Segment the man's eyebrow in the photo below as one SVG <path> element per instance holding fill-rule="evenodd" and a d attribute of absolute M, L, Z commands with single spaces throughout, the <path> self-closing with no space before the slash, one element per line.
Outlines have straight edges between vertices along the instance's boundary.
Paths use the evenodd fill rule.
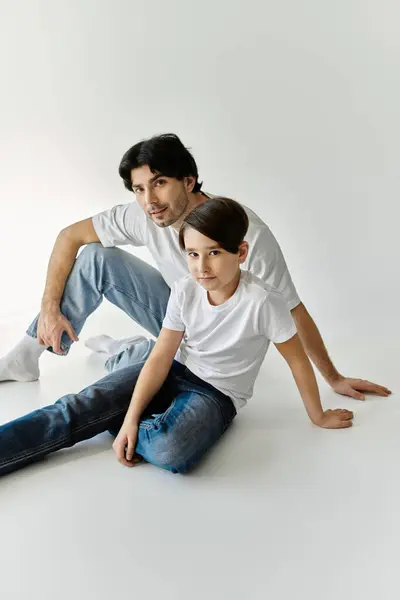
<path fill-rule="evenodd" d="M 165 177 L 160 173 L 157 174 L 148 181 L 151 183 L 153 183 L 158 179 L 162 177 Z M 134 184 L 132 181 L 132 188 L 136 188 L 140 187 L 141 184 Z"/>

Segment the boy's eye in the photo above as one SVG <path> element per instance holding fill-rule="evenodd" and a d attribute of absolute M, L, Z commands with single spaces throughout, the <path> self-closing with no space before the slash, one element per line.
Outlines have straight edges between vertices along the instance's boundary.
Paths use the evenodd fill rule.
<path fill-rule="evenodd" d="M 209 253 L 213 256 L 215 256 L 220 254 L 221 253 L 217 250 L 213 250 Z"/>
<path fill-rule="evenodd" d="M 193 258 L 197 257 L 198 256 L 197 253 L 193 252 L 189 252 L 191 253 L 188 253 L 188 257 L 189 256 Z"/>

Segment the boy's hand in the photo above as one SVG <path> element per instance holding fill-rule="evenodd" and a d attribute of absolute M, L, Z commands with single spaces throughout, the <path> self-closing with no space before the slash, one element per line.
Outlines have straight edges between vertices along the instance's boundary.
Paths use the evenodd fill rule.
<path fill-rule="evenodd" d="M 113 449 L 119 462 L 125 466 L 132 467 L 142 461 L 139 456 L 135 455 L 135 448 L 137 443 L 138 431 L 138 425 L 134 423 L 124 422 L 113 444 Z"/>
<path fill-rule="evenodd" d="M 320 427 L 330 429 L 347 428 L 352 426 L 352 421 L 354 416 L 352 412 L 345 409 L 336 409 L 332 410 L 328 410 L 324 411 L 320 418 L 313 422 Z"/>

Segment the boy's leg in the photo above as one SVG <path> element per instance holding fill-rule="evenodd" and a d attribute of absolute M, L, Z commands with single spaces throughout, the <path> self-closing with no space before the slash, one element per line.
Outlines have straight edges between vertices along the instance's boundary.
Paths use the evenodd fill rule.
<path fill-rule="evenodd" d="M 71 446 L 81 441 L 92 437 L 111 428 L 117 419 L 123 419 L 129 405 L 134 387 L 144 363 L 140 362 L 123 369 L 119 369 L 78 393 L 65 395 L 54 404 L 37 410 L 13 421 L 0 426 L 0 475 L 4 475 L 32 463 L 57 450 Z"/>
<path fill-rule="evenodd" d="M 230 399 L 210 386 L 202 382 L 181 365 L 174 363 L 169 376 L 169 394 L 172 398 L 172 402 L 160 414 L 144 415 L 140 423 L 138 441 L 135 452 L 147 462 L 175 473 L 184 473 L 196 465 L 200 460 L 221 436 L 231 423 L 236 414 L 236 410 Z"/>
<path fill-rule="evenodd" d="M 90 438 L 106 430 L 118 432 L 129 405 L 134 387 L 144 363 L 140 362 L 124 368 L 119 368 L 91 386 L 87 387 L 78 394 L 68 394 L 52 405 L 35 411 L 0 427 L 0 476 L 9 473 L 39 460 L 48 454 Z M 232 421 L 236 412 L 229 398 L 191 376 L 187 377 L 187 369 L 175 363 L 162 387 L 147 408 L 140 423 L 136 452 L 148 462 L 176 473 L 183 473 L 195 465 L 212 445 L 216 442 Z"/>

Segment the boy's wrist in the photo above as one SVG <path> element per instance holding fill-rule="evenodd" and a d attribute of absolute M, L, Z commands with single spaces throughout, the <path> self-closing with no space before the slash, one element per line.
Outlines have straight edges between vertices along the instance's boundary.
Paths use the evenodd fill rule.
<path fill-rule="evenodd" d="M 324 412 L 322 408 L 320 411 L 310 414 L 309 416 L 312 423 L 316 425 L 320 425 L 324 415 Z"/>
<path fill-rule="evenodd" d="M 126 414 L 125 418 L 125 422 L 128 423 L 132 425 L 139 425 L 140 417 L 137 413 L 135 409 L 131 410 L 129 408 Z"/>

